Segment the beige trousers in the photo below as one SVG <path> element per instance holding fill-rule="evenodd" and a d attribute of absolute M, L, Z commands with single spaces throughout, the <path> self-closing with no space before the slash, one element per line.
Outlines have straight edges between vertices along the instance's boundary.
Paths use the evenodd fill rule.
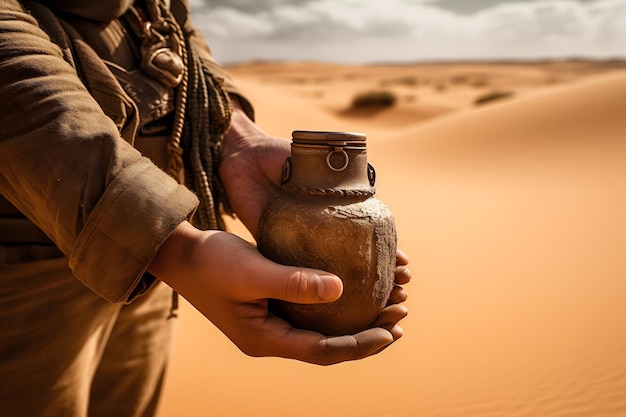
<path fill-rule="evenodd" d="M 55 417 L 146 417 L 155 415 L 172 341 L 175 320 L 169 318 L 172 292 L 165 284 L 159 283 L 147 294 L 137 299 L 130 305 L 112 304 L 99 297 L 74 278 L 68 268 L 66 257 L 20 264 L 0 265 L 0 416 Z"/>

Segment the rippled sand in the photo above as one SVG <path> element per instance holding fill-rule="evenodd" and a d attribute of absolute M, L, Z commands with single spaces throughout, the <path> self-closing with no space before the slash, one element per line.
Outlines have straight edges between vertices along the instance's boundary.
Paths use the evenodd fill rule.
<path fill-rule="evenodd" d="M 410 255 L 414 280 L 408 287 L 410 316 L 403 321 L 405 337 L 375 358 L 323 368 L 280 359 L 255 359 L 246 357 L 191 307 L 184 305 L 161 413 L 164 417 L 237 416 L 542 417 L 574 416 L 602 417 L 626 415 L 626 196 L 626 72 L 616 71 L 570 78 L 556 83 L 529 83 L 530 73 L 516 72 L 508 87 L 523 85 L 511 99 L 476 108 L 462 86 L 447 91 L 450 111 L 420 119 L 418 103 L 401 104 L 396 110 L 362 119 L 344 114 L 313 93 L 320 84 L 267 83 L 239 68 L 234 72 L 257 106 L 259 124 L 272 134 L 285 137 L 294 129 L 354 130 L 368 133 L 369 158 L 378 170 L 377 196 L 393 210 L 399 228 L 400 246 Z M 337 96 L 343 86 L 327 82 Z M 416 123 L 409 123 L 411 112 L 415 112 Z M 234 230 L 246 236 L 237 224 Z M 424 107 L 433 104 L 425 97 Z"/>

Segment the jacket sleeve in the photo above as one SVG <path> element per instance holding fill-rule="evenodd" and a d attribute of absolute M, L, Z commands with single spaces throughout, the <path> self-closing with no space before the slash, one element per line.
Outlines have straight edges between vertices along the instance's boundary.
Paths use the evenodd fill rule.
<path fill-rule="evenodd" d="M 17 0 L 0 0 L 0 192 L 49 236 L 68 258 L 73 272 L 84 284 L 109 301 L 125 302 L 138 293 L 137 288 L 145 288 L 144 273 L 160 246 L 179 223 L 191 216 L 197 205 L 196 197 L 145 158 L 121 137 L 116 127 L 85 89 L 73 68 L 63 60 L 61 50 L 53 44 Z"/>

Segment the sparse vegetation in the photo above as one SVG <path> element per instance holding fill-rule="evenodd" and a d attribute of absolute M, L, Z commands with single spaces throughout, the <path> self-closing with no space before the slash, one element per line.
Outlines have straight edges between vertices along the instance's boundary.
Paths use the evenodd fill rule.
<path fill-rule="evenodd" d="M 357 94 L 353 99 L 351 109 L 380 109 L 394 106 L 397 100 L 397 96 L 393 92 L 386 90 L 382 91 L 369 91 Z"/>
<path fill-rule="evenodd" d="M 419 85 L 419 79 L 415 76 L 405 76 L 403 77 L 399 77 L 391 79 L 385 79 L 380 82 L 381 86 L 394 85 L 401 85 L 405 86 L 412 87 Z"/>
<path fill-rule="evenodd" d="M 475 88 L 483 88 L 488 86 L 489 82 L 485 79 L 477 79 L 472 82 L 471 81 L 471 86 Z"/>
<path fill-rule="evenodd" d="M 515 94 L 510 91 L 493 91 L 486 94 L 480 96 L 475 99 L 474 104 L 477 105 L 481 105 L 485 104 L 504 99 L 510 98 Z"/>
<path fill-rule="evenodd" d="M 457 76 L 453 76 L 450 80 L 452 84 L 464 84 L 468 83 L 469 79 L 468 76 L 464 75 L 455 75 Z"/>

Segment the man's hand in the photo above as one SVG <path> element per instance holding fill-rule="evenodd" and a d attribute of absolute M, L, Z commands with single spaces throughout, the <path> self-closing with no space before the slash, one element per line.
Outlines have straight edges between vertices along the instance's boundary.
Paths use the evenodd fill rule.
<path fill-rule="evenodd" d="M 164 244 L 150 266 L 149 271 L 175 289 L 210 320 L 245 353 L 252 356 L 276 356 L 324 365 L 363 358 L 378 353 L 402 336 L 403 330 L 397 323 L 407 315 L 407 309 L 401 304 L 408 297 L 401 286 L 409 282 L 411 273 L 405 266 L 408 262 L 406 255 L 398 250 L 395 278 L 396 285 L 391 293 L 389 303 L 370 328 L 354 335 L 327 337 L 318 333 L 294 328 L 268 311 L 268 299 L 272 298 L 298 303 L 325 303 L 335 301 L 342 294 L 342 282 L 338 277 L 325 271 L 281 265 L 266 259 L 250 244 L 234 235 L 219 231 L 201 231 L 184 221 Z M 262 211 L 280 189 L 279 174 L 284 161 L 290 154 L 289 141 L 269 137 L 252 122 L 236 104 L 231 126 L 224 139 L 222 158 L 219 172 L 232 208 L 254 237 Z"/>
<path fill-rule="evenodd" d="M 290 146 L 288 141 L 270 137 L 266 134 L 250 120 L 240 107 L 235 106 L 232 118 L 231 127 L 225 136 L 219 173 L 232 209 L 250 232 L 255 237 L 262 211 L 280 189 L 280 170 L 286 159 L 290 154 Z"/>
<path fill-rule="evenodd" d="M 396 286 L 392 293 L 389 304 L 370 328 L 357 334 L 335 337 L 327 337 L 321 334 L 294 328 L 268 311 L 268 297 L 299 303 L 323 303 L 335 301 L 342 293 L 342 281 L 333 274 L 318 270 L 280 265 L 265 258 L 250 244 L 234 235 L 220 231 L 200 231 L 187 222 L 183 222 L 163 245 L 148 270 L 176 290 L 209 319 L 246 354 L 253 356 L 272 356 L 295 359 L 315 364 L 326 365 L 363 358 L 380 352 L 404 334 L 397 322 L 406 316 L 408 310 L 398 303 L 406 300 L 406 294 L 400 285 L 410 280 L 410 274 L 404 266 L 409 261 L 402 252 L 398 253 L 398 267 L 396 271 Z"/>

